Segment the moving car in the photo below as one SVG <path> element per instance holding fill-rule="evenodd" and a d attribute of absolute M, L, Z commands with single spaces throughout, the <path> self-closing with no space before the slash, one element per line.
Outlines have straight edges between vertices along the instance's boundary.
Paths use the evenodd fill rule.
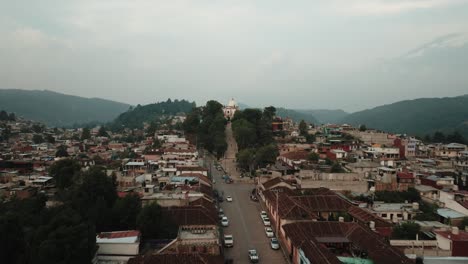
<path fill-rule="evenodd" d="M 227 217 L 225 216 L 223 216 L 221 220 L 221 224 L 224 228 L 225 227 L 229 226 L 229 221 Z"/>
<path fill-rule="evenodd" d="M 262 219 L 263 221 L 264 226 L 270 226 L 271 224 L 270 219 L 267 217 L 265 217 Z"/>
<path fill-rule="evenodd" d="M 227 196 L 226 199 L 226 201 L 230 202 L 234 201 L 233 200 L 231 196 Z"/>
<path fill-rule="evenodd" d="M 278 238 L 273 237 L 272 239 L 271 237 L 270 244 L 271 248 L 275 250 L 279 249 L 280 247 L 279 243 L 277 239 Z"/>
<path fill-rule="evenodd" d="M 266 227 L 265 230 L 265 232 L 268 238 L 274 237 L 274 233 L 272 228 L 270 227 Z"/>
<path fill-rule="evenodd" d="M 227 247 L 233 247 L 233 242 L 234 244 L 233 237 L 233 236 L 229 234 L 225 234 L 227 235 L 224 235 L 224 246 Z"/>
<path fill-rule="evenodd" d="M 259 257 L 256 250 L 254 249 L 252 249 L 248 251 L 248 253 L 249 259 L 251 263 L 258 263 L 259 261 Z"/>

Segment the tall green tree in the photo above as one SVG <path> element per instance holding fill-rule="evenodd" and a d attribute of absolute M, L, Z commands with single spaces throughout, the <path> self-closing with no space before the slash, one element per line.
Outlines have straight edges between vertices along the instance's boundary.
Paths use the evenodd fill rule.
<path fill-rule="evenodd" d="M 419 224 L 412 222 L 406 222 L 408 223 L 403 223 L 394 227 L 393 230 L 392 236 L 395 238 L 400 239 L 414 240 L 416 238 L 416 234 L 420 233 L 420 228 Z"/>
<path fill-rule="evenodd" d="M 136 221 L 139 214 L 142 208 L 140 197 L 136 194 L 131 194 L 127 195 L 123 198 L 117 199 L 113 207 L 114 220 L 114 224 L 115 228 L 119 230 L 123 230 L 136 229 Z"/>
<path fill-rule="evenodd" d="M 137 223 L 138 229 L 142 232 L 142 236 L 145 238 L 155 239 L 162 238 L 173 238 L 177 235 L 177 231 L 178 227 L 169 219 L 163 214 L 160 206 L 156 203 L 151 203 L 143 208 L 139 214 L 137 218 Z"/>
<path fill-rule="evenodd" d="M 306 136 L 308 133 L 308 127 L 305 121 L 304 120 L 300 120 L 302 121 L 299 124 L 299 132 L 301 136 Z"/>
<path fill-rule="evenodd" d="M 78 161 L 70 159 L 63 159 L 58 161 L 57 161 L 50 167 L 49 172 L 50 176 L 54 178 L 56 185 L 59 189 L 63 189 L 68 188 L 74 183 L 73 179 L 77 177 L 81 169 L 81 165 Z"/>
<path fill-rule="evenodd" d="M 90 129 L 86 127 L 84 127 L 82 131 L 81 137 L 81 141 L 82 140 L 90 139 L 91 137 Z"/>
<path fill-rule="evenodd" d="M 34 134 L 32 139 L 34 144 L 40 144 L 44 142 L 44 137 L 43 139 L 42 135 L 38 134 Z"/>
<path fill-rule="evenodd" d="M 69 155 L 67 151 L 67 147 L 63 145 L 62 145 L 58 147 L 57 146 L 56 157 L 68 157 Z"/>

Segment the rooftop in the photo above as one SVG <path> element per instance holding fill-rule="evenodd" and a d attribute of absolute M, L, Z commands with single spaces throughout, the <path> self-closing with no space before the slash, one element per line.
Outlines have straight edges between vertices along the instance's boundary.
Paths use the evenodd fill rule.
<path fill-rule="evenodd" d="M 467 216 L 457 211 L 447 208 L 440 208 L 438 209 L 437 210 L 437 214 L 445 218 L 449 218 L 453 219 L 466 217 Z"/>
<path fill-rule="evenodd" d="M 140 235 L 140 231 L 136 230 L 129 230 L 127 231 L 123 231 L 107 232 L 99 233 L 96 237 L 96 243 L 134 243 L 139 242 Z"/>

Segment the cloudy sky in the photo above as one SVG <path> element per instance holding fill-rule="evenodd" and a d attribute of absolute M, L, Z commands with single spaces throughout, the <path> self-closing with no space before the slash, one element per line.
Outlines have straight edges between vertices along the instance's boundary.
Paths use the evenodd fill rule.
<path fill-rule="evenodd" d="M 340 108 L 350 112 L 400 100 L 422 97 L 454 96 L 468 93 L 468 0 L 301 0 L 291 1 L 269 0 L 163 0 L 105 0 L 56 0 L 0 0 L 0 88 L 44 89 L 87 97 L 99 97 L 134 104 L 143 104 L 171 98 L 186 98 L 201 103 L 209 99 L 215 99 L 225 102 L 231 97 L 251 106 L 273 105 L 294 108 Z"/>

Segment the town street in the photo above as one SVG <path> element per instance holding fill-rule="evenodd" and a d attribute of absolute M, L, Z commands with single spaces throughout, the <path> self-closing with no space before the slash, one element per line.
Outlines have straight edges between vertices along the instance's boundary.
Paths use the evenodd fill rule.
<path fill-rule="evenodd" d="M 220 162 L 223 167 L 226 166 L 226 171 L 234 179 L 234 183 L 230 184 L 225 183 L 222 178 L 224 171 L 218 171 L 214 166 L 214 161 L 207 155 L 207 160 L 211 166 L 212 175 L 216 182 L 213 187 L 225 196 L 231 196 L 234 202 L 229 202 L 225 201 L 220 204 L 229 220 L 229 227 L 224 228 L 224 234 L 233 234 L 234 240 L 234 247 L 226 249 L 225 255 L 228 259 L 232 259 L 236 263 L 249 263 L 248 254 L 248 249 L 256 249 L 259 255 L 261 263 L 287 263 L 281 250 L 273 250 L 270 246 L 270 242 L 265 233 L 265 228 L 260 217 L 261 206 L 259 202 L 255 202 L 250 199 L 250 194 L 254 186 L 253 182 L 240 180 L 240 175 L 235 168 L 235 154 L 237 151 L 237 147 L 232 135 L 230 124 L 228 124 L 226 131 L 228 146 L 226 154 L 227 159 Z"/>

